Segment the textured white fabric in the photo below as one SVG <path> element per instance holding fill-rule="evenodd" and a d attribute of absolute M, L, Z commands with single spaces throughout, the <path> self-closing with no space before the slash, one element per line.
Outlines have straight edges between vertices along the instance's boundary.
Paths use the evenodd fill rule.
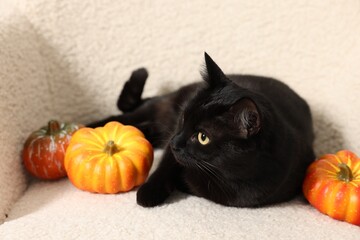
<path fill-rule="evenodd" d="M 169 89 L 173 89 L 198 79 L 203 59 L 203 52 L 207 51 L 226 73 L 246 73 L 276 77 L 287 83 L 309 102 L 313 112 L 316 137 L 315 147 L 317 155 L 348 149 L 360 154 L 359 102 L 360 78 L 360 2 L 356 0 L 337 1 L 333 0 L 292 1 L 198 0 L 171 1 L 167 0 L 97 1 L 67 0 L 50 1 L 42 0 L 3 0 L 0 4 L 0 136 L 0 222 L 9 217 L 0 228 L 0 239 L 50 239 L 81 239 L 118 238 L 139 239 L 143 237 L 154 239 L 172 238 L 177 239 L 195 238 L 210 239 L 273 239 L 277 238 L 316 239 L 358 239 L 359 228 L 323 216 L 300 200 L 276 206 L 257 209 L 238 209 L 222 207 L 202 199 L 178 194 L 169 205 L 148 210 L 135 206 L 135 191 L 117 195 L 97 195 L 81 192 L 73 188 L 67 180 L 44 183 L 29 183 L 22 167 L 20 153 L 25 138 L 34 130 L 45 125 L 51 118 L 86 123 L 117 112 L 115 102 L 124 82 L 137 67 L 147 67 L 150 73 L 144 96 L 151 96 Z"/>

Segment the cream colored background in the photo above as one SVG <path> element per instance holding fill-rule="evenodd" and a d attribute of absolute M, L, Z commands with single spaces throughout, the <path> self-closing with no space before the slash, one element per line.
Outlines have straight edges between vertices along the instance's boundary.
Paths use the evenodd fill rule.
<path fill-rule="evenodd" d="M 327 218 L 299 200 L 279 206 L 253 210 L 225 208 L 194 197 L 179 196 L 174 204 L 150 210 L 145 210 L 135 205 L 135 191 L 114 196 L 91 195 L 74 189 L 66 180 L 50 183 L 29 183 L 21 164 L 20 153 L 23 142 L 29 133 L 53 119 L 86 123 L 118 112 L 115 105 L 118 94 L 133 69 L 144 66 L 151 73 L 145 90 L 145 96 L 151 96 L 169 88 L 173 89 L 199 79 L 199 71 L 203 63 L 203 52 L 207 51 L 226 73 L 246 73 L 276 77 L 287 83 L 309 102 L 313 111 L 315 131 L 317 135 L 315 146 L 317 154 L 331 153 L 344 148 L 360 153 L 359 101 L 360 79 L 360 2 L 356 0 L 269 1 L 263 0 L 243 1 L 228 0 L 222 1 L 190 0 L 179 1 L 161 0 L 102 1 L 64 0 L 3 0 L 0 4 L 0 154 L 0 222 L 5 221 L 5 213 L 10 216 L 0 228 L 0 238 L 21 239 L 25 236 L 47 239 L 51 236 L 56 239 L 93 238 L 122 238 L 138 239 L 144 236 L 155 239 L 164 238 L 175 231 L 180 231 L 171 237 L 178 239 L 192 238 L 197 233 L 210 239 L 228 238 L 239 239 L 271 239 L 277 236 L 310 239 L 312 235 L 329 239 L 357 239 L 360 229 Z"/>

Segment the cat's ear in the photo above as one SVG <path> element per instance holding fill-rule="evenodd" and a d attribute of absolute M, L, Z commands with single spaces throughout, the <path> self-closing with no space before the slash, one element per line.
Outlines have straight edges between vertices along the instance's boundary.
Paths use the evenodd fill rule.
<path fill-rule="evenodd" d="M 205 68 L 203 72 L 202 71 L 202 76 L 203 78 L 209 85 L 211 87 L 221 86 L 225 84 L 229 81 L 223 72 L 220 68 L 212 59 L 206 52 L 204 53 L 205 59 Z"/>
<path fill-rule="evenodd" d="M 231 114 L 234 118 L 234 123 L 239 132 L 240 137 L 244 139 L 247 139 L 252 136 L 256 135 L 259 131 L 261 127 L 261 120 L 260 115 L 258 109 L 255 104 L 251 99 L 247 98 L 245 98 L 238 100 L 230 109 Z"/>

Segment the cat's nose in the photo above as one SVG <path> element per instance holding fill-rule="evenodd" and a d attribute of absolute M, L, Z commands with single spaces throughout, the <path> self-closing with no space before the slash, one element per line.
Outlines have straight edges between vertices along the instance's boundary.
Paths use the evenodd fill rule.
<path fill-rule="evenodd" d="M 175 135 L 170 141 L 170 145 L 171 149 L 175 151 L 179 151 L 181 149 L 181 145 L 182 139 L 181 141 L 181 136 L 177 135 Z"/>

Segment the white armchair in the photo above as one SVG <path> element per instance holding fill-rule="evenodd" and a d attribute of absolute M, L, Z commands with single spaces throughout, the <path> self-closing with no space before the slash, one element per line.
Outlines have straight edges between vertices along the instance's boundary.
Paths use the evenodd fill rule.
<path fill-rule="evenodd" d="M 85 123 L 116 113 L 116 99 L 131 71 L 139 67 L 146 67 L 151 73 L 144 91 L 147 97 L 169 89 L 173 89 L 200 78 L 199 71 L 203 62 L 203 51 L 207 51 L 226 73 L 245 73 L 275 77 L 287 83 L 309 102 L 313 113 L 316 136 L 315 147 L 317 155 L 348 149 L 360 154 L 359 100 L 360 82 L 360 5 L 357 0 L 339 1 L 252 1 L 240 0 L 211 1 L 201 0 L 169 1 L 165 0 L 99 1 L 64 0 L 60 1 L 32 0 L 4 0 L 0 5 L 0 135 L 0 239 L 214 239 L 359 239 L 359 227 L 334 220 L 318 212 L 301 197 L 287 203 L 255 209 L 243 209 L 224 207 L 196 197 L 177 193 L 163 206 L 150 209 L 145 209 L 136 205 L 136 190 L 115 195 L 102 195 L 83 192 L 73 187 L 67 179 L 49 182 L 33 180 L 25 173 L 20 156 L 23 143 L 28 135 L 51 119 Z M 154 170 L 162 151 L 156 151 Z"/>

